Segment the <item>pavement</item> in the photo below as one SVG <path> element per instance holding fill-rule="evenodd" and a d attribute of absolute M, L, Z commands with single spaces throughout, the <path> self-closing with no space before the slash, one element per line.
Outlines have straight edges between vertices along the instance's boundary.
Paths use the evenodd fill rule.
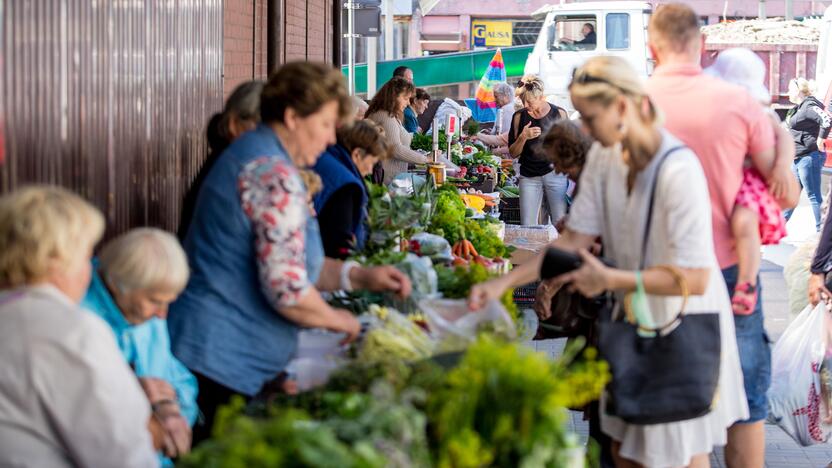
<path fill-rule="evenodd" d="M 782 271 L 789 257 L 798 245 L 815 235 L 813 215 L 804 192 L 800 203 L 787 226 L 789 236 L 777 246 L 765 247 L 762 252 L 761 279 L 763 290 L 762 296 L 766 329 L 773 342 L 779 338 L 790 322 L 788 306 L 788 294 Z M 766 456 L 765 467 L 770 468 L 805 468 L 832 467 L 832 444 L 824 444 L 807 447 L 802 447 L 776 425 L 766 424 Z M 547 340 L 528 343 L 532 347 L 554 357 L 562 352 L 566 340 Z M 583 421 L 580 413 L 572 412 L 569 426 L 573 431 L 583 437 L 588 437 L 588 424 Z M 721 468 L 725 466 L 722 450 L 717 449 L 711 457 L 711 466 Z M 824 187 L 829 183 L 828 177 L 824 176 Z M 828 193 L 825 188 L 822 193 Z"/>

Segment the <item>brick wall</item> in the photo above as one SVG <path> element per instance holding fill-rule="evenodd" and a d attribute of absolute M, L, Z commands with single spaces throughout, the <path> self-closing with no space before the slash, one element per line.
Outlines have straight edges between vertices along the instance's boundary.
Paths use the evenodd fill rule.
<path fill-rule="evenodd" d="M 266 0 L 224 0 L 224 63 L 223 86 L 225 97 L 241 82 L 253 79 L 265 79 L 267 75 L 268 5 Z M 283 0 L 283 33 L 279 53 L 284 61 L 299 60 L 332 61 L 333 41 L 333 0 Z"/>
<path fill-rule="evenodd" d="M 224 0 L 223 29 L 223 88 L 225 97 L 240 83 L 252 79 L 264 79 L 267 74 L 267 0 Z"/>

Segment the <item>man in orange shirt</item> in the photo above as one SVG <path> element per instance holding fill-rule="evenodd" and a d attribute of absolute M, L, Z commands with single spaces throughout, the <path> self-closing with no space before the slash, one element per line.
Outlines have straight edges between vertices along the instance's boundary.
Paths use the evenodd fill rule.
<path fill-rule="evenodd" d="M 704 41 L 695 12 L 686 5 L 668 4 L 658 8 L 649 25 L 649 46 L 658 66 L 648 82 L 648 91 L 653 101 L 665 116 L 665 127 L 686 144 L 698 155 L 708 181 L 712 207 L 714 249 L 731 295 L 737 283 L 737 258 L 730 222 L 736 198 L 742 182 L 744 160 L 748 155 L 764 177 L 768 178 L 775 149 L 775 136 L 769 117 L 749 93 L 742 88 L 703 74 L 700 62 Z M 725 456 L 729 467 L 763 468 L 764 460 L 764 426 L 768 405 L 766 394 L 771 379 L 771 357 L 768 338 L 764 330 L 761 301 L 757 301 L 756 309 L 750 316 L 735 315 L 736 334 L 749 409 L 749 419 L 735 423 L 729 430 Z"/>

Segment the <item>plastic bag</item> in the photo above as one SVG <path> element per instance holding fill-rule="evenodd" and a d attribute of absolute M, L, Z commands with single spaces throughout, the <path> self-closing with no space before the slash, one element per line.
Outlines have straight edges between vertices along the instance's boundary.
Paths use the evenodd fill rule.
<path fill-rule="evenodd" d="M 826 406 L 821 399 L 821 385 L 819 371 L 825 355 L 827 334 L 826 327 L 826 304 L 822 303 L 815 307 L 808 305 L 789 326 L 775 345 L 772 357 L 772 384 L 768 394 L 771 420 L 777 424 L 798 443 L 803 446 L 824 443 L 828 440 L 832 431 L 832 426 L 823 423 L 823 417 L 826 413 Z"/>
<path fill-rule="evenodd" d="M 417 250 L 414 252 L 423 257 L 428 257 L 435 262 L 449 262 L 453 260 L 452 248 L 449 242 L 443 237 L 436 235 L 422 232 L 412 236 L 410 240 L 411 244 L 411 250 Z"/>
<path fill-rule="evenodd" d="M 406 274 L 411 281 L 413 289 L 412 295 L 417 299 L 436 297 L 438 290 L 438 278 L 431 259 L 427 257 L 420 257 L 412 253 L 408 253 L 404 260 L 396 265 L 396 268 Z"/>
<path fill-rule="evenodd" d="M 470 341 L 476 340 L 478 331 L 485 325 L 493 326 L 492 331 L 509 339 L 514 339 L 518 336 L 514 322 L 504 307 L 498 301 L 490 300 L 482 310 L 471 311 L 465 299 L 448 300 L 448 299 L 422 300 L 419 305 L 425 316 L 431 333 L 436 339 L 458 338 Z"/>

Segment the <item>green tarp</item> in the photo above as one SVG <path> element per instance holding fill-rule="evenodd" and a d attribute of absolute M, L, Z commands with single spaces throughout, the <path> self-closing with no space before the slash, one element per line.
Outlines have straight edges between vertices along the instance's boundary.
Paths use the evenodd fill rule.
<path fill-rule="evenodd" d="M 405 65 L 413 70 L 415 79 L 415 85 L 419 87 L 437 86 L 476 81 L 480 80 L 494 54 L 494 50 L 479 50 L 466 52 L 443 54 L 423 57 L 381 62 L 377 63 L 377 82 L 379 87 L 388 80 L 397 66 Z M 526 61 L 534 46 L 518 46 L 502 48 L 502 51 L 508 77 L 522 77 Z M 367 82 L 367 69 L 366 64 L 359 64 L 355 68 L 356 93 L 365 93 Z M 345 65 L 342 70 L 345 75 L 349 72 Z"/>

